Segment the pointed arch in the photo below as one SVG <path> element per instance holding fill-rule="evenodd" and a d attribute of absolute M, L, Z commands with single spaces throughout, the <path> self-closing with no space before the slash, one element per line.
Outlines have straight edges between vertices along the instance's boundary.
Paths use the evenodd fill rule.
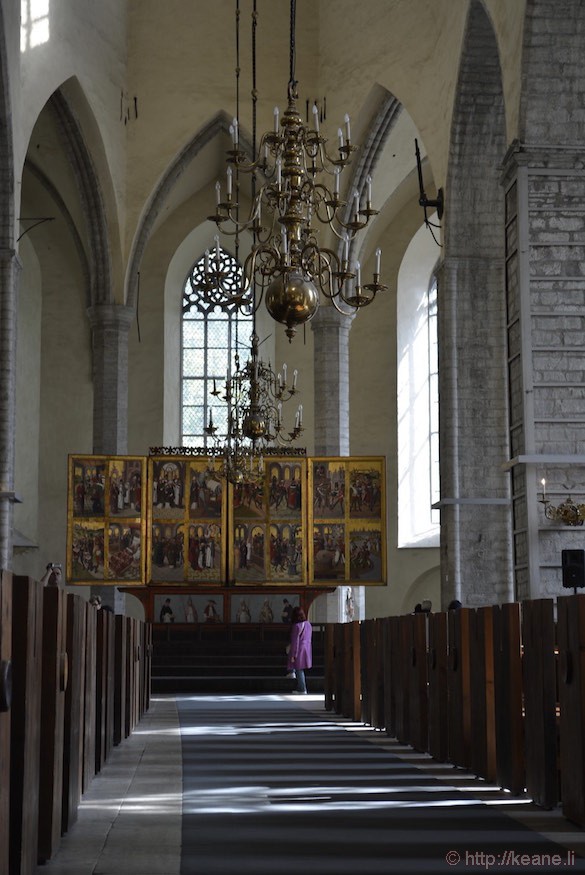
<path fill-rule="evenodd" d="M 222 135 L 228 135 L 231 119 L 226 112 L 222 110 L 200 129 L 190 142 L 185 146 L 170 165 L 154 190 L 145 208 L 135 235 L 126 278 L 126 301 L 128 306 L 136 307 L 137 279 L 145 249 L 157 218 L 162 210 L 166 200 L 184 171 L 208 143 Z M 241 145 L 250 151 L 250 145 L 241 134 Z"/>
<path fill-rule="evenodd" d="M 111 245 L 108 229 L 108 221 L 101 184 L 80 123 L 71 103 L 62 89 L 57 89 L 49 99 L 48 106 L 58 124 L 77 187 L 86 221 L 88 240 L 87 262 L 89 267 L 89 299 L 93 305 L 112 302 L 113 288 Z"/>

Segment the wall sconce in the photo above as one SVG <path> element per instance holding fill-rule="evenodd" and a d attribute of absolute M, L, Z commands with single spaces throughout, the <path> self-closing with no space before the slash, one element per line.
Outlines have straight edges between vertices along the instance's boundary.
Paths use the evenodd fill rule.
<path fill-rule="evenodd" d="M 585 520 L 585 504 L 580 504 L 574 503 L 570 494 L 559 506 L 554 506 L 546 496 L 546 481 L 544 477 L 541 481 L 542 488 L 542 492 L 538 494 L 538 502 L 544 505 L 544 512 L 547 519 L 558 522 L 570 526 L 582 526 Z"/>

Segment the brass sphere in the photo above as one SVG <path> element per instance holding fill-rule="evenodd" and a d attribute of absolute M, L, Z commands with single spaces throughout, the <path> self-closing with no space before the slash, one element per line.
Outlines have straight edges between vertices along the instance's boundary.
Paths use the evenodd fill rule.
<path fill-rule="evenodd" d="M 274 320 L 287 326 L 287 334 L 291 339 L 295 332 L 295 327 L 305 323 L 312 319 L 319 307 L 319 292 L 314 283 L 297 272 L 292 272 L 274 279 L 266 291 L 266 306 L 269 313 Z"/>
<path fill-rule="evenodd" d="M 266 423 L 264 418 L 258 411 L 251 411 L 244 416 L 242 424 L 242 431 L 245 437 L 251 440 L 255 440 L 263 437 L 266 432 Z"/>

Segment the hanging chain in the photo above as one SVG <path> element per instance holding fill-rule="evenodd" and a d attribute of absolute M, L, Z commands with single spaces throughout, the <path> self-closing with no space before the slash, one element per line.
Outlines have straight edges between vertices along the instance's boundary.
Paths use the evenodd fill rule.
<path fill-rule="evenodd" d="M 253 1 L 252 21 L 252 88 L 251 92 L 252 104 L 252 160 L 256 162 L 257 136 L 257 101 L 258 97 L 257 84 L 256 45 L 256 33 L 258 16 L 256 0 Z M 256 189 L 256 171 L 254 171 L 251 180 L 251 193 L 252 203 L 255 203 Z M 255 287 L 252 288 L 253 302 L 253 334 L 256 335 Z M 256 246 L 257 240 L 257 234 L 254 226 L 253 237 L 253 246 Z"/>
<path fill-rule="evenodd" d="M 296 0 L 291 0 L 290 7 L 290 62 L 289 83 L 289 87 L 294 93 L 296 90 L 297 82 L 295 78 L 296 54 L 295 32 L 296 24 Z"/>
<path fill-rule="evenodd" d="M 240 118 L 240 96 L 239 92 L 240 76 L 240 0 L 236 0 L 235 22 L 236 26 L 235 40 L 236 42 L 236 65 L 235 69 L 236 83 L 236 119 L 239 130 Z M 239 224 L 239 172 L 237 162 L 235 168 L 235 178 L 234 180 L 236 205 L 236 220 Z M 235 258 L 238 272 L 240 270 L 239 249 L 239 236 L 238 225 L 236 225 L 236 232 L 234 242 Z M 236 308 L 235 319 L 235 329 L 236 355 L 237 355 L 239 340 L 238 332 L 239 326 L 239 308 Z M 228 373 L 231 377 L 232 369 L 231 360 L 228 365 Z"/>

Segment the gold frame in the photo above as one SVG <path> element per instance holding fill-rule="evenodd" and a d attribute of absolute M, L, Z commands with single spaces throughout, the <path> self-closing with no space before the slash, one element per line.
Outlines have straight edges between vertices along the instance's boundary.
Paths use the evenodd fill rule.
<path fill-rule="evenodd" d="M 158 585 L 201 587 L 220 587 L 225 585 L 226 567 L 226 554 L 229 535 L 227 528 L 227 491 L 224 483 L 218 475 L 213 481 L 213 488 L 203 487 L 196 497 L 192 489 L 196 482 L 193 473 L 214 474 L 213 457 L 207 456 L 154 455 L 148 457 L 148 499 L 147 530 L 149 534 L 149 546 L 146 567 L 147 584 Z M 153 559 L 154 543 L 153 532 L 156 525 L 170 530 L 174 528 L 177 535 L 182 528 L 183 539 L 182 550 L 182 562 L 166 575 L 153 577 Z M 179 497 L 179 507 L 175 501 L 176 495 L 168 494 L 169 501 L 154 501 L 155 482 L 160 483 L 159 473 L 163 471 L 177 470 L 182 471 L 182 491 Z M 195 557 L 191 551 L 191 528 L 203 528 L 204 532 L 193 534 L 207 541 L 206 558 L 202 563 L 200 575 L 192 561 Z M 218 486 L 221 505 L 219 515 L 214 507 L 218 497 Z M 172 577 L 177 567 L 182 569 L 180 576 Z M 205 567 L 211 567 L 213 572 L 205 574 Z M 198 556 L 203 557 L 203 550 L 200 546 Z M 192 507 L 196 502 L 197 510 Z M 212 564 L 206 565 L 209 560 Z"/>
<path fill-rule="evenodd" d="M 194 455 L 113 456 L 81 453 L 68 456 L 67 561 L 67 583 L 73 585 L 112 585 L 138 587 L 146 584 L 198 588 L 221 588 L 227 585 L 297 589 L 308 586 L 381 585 L 387 584 L 386 487 L 385 457 L 381 456 L 338 457 L 266 456 L 260 506 L 240 514 L 235 506 L 235 488 L 214 475 L 213 457 Z M 107 576 L 113 534 L 111 527 L 125 525 L 124 538 L 131 537 L 130 547 L 140 539 L 139 571 L 135 578 Z M 166 573 L 153 574 L 153 532 L 156 525 L 183 532 L 181 561 Z M 237 567 L 236 550 L 240 525 L 247 538 L 250 525 L 263 529 L 262 575 L 242 575 Z M 128 471 L 141 475 L 137 510 L 136 495 L 124 495 L 115 507 L 112 487 L 119 465 L 129 465 Z M 155 482 L 164 466 L 180 472 L 179 492 L 168 495 L 167 500 L 155 502 Z M 293 539 L 303 556 L 283 552 L 280 569 L 271 573 L 271 533 L 289 544 L 292 526 L 297 527 Z M 315 533 L 320 529 L 322 537 L 332 539 L 328 552 L 333 554 L 327 573 L 316 573 Z M 205 485 L 208 492 L 201 501 L 193 495 L 194 473 L 212 472 L 216 491 Z M 280 478 L 285 509 L 272 501 L 273 478 Z M 101 542 L 101 551 L 89 549 L 88 559 L 78 561 L 79 550 L 87 540 L 91 546 Z M 205 562 L 200 542 L 192 551 L 191 530 L 196 541 L 198 527 L 206 541 Z M 102 483 L 95 496 L 79 486 L 89 477 L 88 483 Z M 300 498 L 294 498 L 295 506 L 289 507 L 291 488 L 299 477 Z M 352 488 L 361 479 L 362 496 L 354 502 Z M 298 562 L 298 577 L 290 577 L 291 562 Z M 290 480 L 285 471 L 293 465 L 299 473 Z M 91 568 L 95 553 L 101 574 Z M 120 568 L 127 553 L 120 549 Z M 194 565 L 196 549 L 201 571 Z M 341 561 L 341 570 L 330 572 Z M 175 477 L 168 481 L 176 489 Z M 80 574 L 80 563 L 88 572 Z M 336 479 L 344 482 L 340 491 Z M 322 465 L 325 475 L 316 472 Z"/>
<path fill-rule="evenodd" d="M 66 560 L 66 581 L 68 585 L 82 585 L 143 586 L 145 582 L 147 479 L 146 460 L 144 456 L 124 455 L 116 456 L 77 453 L 68 455 L 68 486 Z M 114 555 L 120 557 L 119 569 L 126 560 L 126 568 L 138 564 L 138 573 L 130 578 L 115 574 L 110 576 L 107 572 L 114 557 L 110 556 L 112 540 L 112 530 L 114 526 L 126 528 L 123 538 L 131 541 Z M 136 539 L 136 532 L 139 536 L 140 557 L 137 563 L 130 561 Z M 121 480 L 124 488 L 120 489 L 121 465 L 130 465 L 130 475 Z M 81 566 L 87 573 L 82 575 L 77 569 Z M 101 542 L 95 537 L 95 533 L 101 533 Z M 101 566 L 102 576 L 96 572 Z M 92 570 L 96 562 L 96 571 Z"/>
<path fill-rule="evenodd" d="M 387 585 L 386 497 L 385 456 L 319 457 L 308 458 L 308 496 L 309 500 L 308 547 L 308 585 Z M 321 575 L 316 574 L 315 536 L 317 532 L 323 542 L 321 565 Z"/>
<path fill-rule="evenodd" d="M 267 455 L 264 460 L 265 471 L 261 496 L 261 508 L 255 501 L 255 496 L 250 494 L 236 507 L 238 491 L 243 494 L 243 488 L 230 485 L 229 496 L 229 549 L 228 576 L 232 585 L 253 587 L 261 586 L 297 588 L 306 586 L 308 581 L 308 569 L 305 533 L 307 520 L 307 457 Z M 242 574 L 242 567 L 236 557 L 236 544 L 240 541 L 240 549 L 245 549 L 246 543 L 255 534 L 263 537 L 262 554 L 263 574 L 255 576 Z M 271 536 L 291 541 L 291 527 L 298 527 L 294 534 L 293 556 L 288 553 L 282 556 L 281 570 L 271 573 Z M 292 562 L 299 568 L 298 578 L 289 576 Z M 301 556 L 297 556 L 300 542 Z M 244 508 L 239 514 L 238 507 Z"/>

